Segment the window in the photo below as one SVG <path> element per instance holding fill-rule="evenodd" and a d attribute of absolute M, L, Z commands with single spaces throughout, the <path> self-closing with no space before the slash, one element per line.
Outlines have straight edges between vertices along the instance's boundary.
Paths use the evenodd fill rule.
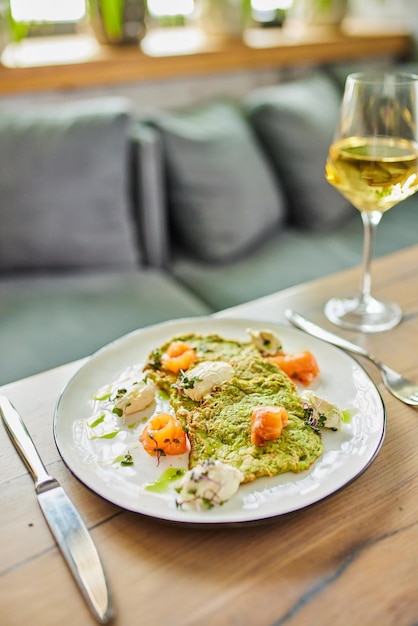
<path fill-rule="evenodd" d="M 86 13 L 86 0 L 10 0 L 11 12 L 14 20 L 20 22 L 33 22 L 37 23 L 46 22 L 76 22 L 82 20 Z"/>
<path fill-rule="evenodd" d="M 13 28 L 13 39 L 18 41 L 27 37 L 38 36 L 73 34 L 77 32 L 77 26 L 85 17 L 87 12 L 86 7 L 86 0 L 10 0 L 10 6 Z"/>
<path fill-rule="evenodd" d="M 169 16 L 182 15 L 187 16 L 193 13 L 195 6 L 194 0 L 148 0 L 147 4 L 150 14 L 156 17 Z"/>
<path fill-rule="evenodd" d="M 77 62 L 89 59 L 99 52 L 99 45 L 96 39 L 80 30 L 80 24 L 85 24 L 89 15 L 88 5 L 90 0 L 10 0 L 12 20 L 12 39 L 17 45 L 11 44 L 2 52 L 1 62 L 8 67 L 26 67 Z M 150 18 L 147 35 L 141 43 L 142 51 L 151 56 L 165 56 L 175 54 L 191 54 L 199 52 L 205 44 L 205 35 L 199 27 L 196 28 L 196 19 L 199 14 L 199 4 L 201 0 L 146 0 Z M 252 14 L 254 23 L 263 26 L 280 26 L 282 19 L 282 14 L 292 6 L 294 0 L 251 0 Z M 177 26 L 180 28 L 164 28 L 164 26 Z"/>
<path fill-rule="evenodd" d="M 11 10 L 13 19 L 17 22 L 36 24 L 47 23 L 76 23 L 82 20 L 86 14 L 86 0 L 10 0 Z M 148 12 L 155 18 L 182 16 L 191 16 L 195 10 L 196 0 L 147 0 Z M 294 0 L 251 0 L 252 8 L 254 17 L 262 22 L 271 20 L 277 11 L 287 11 L 292 5 Z"/>

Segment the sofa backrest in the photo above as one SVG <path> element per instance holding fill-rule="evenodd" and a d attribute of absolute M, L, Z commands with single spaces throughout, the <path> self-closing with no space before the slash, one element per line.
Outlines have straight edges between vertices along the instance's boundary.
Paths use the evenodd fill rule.
<path fill-rule="evenodd" d="M 135 268 L 139 260 L 137 236 L 134 222 L 129 181 L 132 114 L 131 102 L 125 98 L 109 97 L 54 104 L 10 107 L 0 106 L 0 272 L 57 271 L 92 268 Z"/>
<path fill-rule="evenodd" d="M 354 212 L 347 200 L 325 180 L 325 166 L 329 148 L 337 126 L 342 92 L 338 88 L 335 82 L 324 72 L 318 71 L 309 76 L 270 87 L 259 88 L 248 95 L 243 103 L 249 122 L 254 129 L 271 163 L 277 177 L 282 180 L 288 203 L 288 220 L 290 224 L 306 231 L 322 232 L 333 231 L 342 225 Z"/>
<path fill-rule="evenodd" d="M 184 255 L 203 263 L 228 263 L 254 249 L 273 233 L 289 226 L 310 231 L 335 230 L 354 213 L 347 201 L 326 182 L 324 175 L 326 155 L 337 120 L 341 93 L 334 78 L 318 71 L 313 75 L 254 91 L 239 102 L 224 99 L 177 111 L 156 111 L 147 116 L 135 117 L 130 100 L 118 97 L 105 97 L 54 104 L 14 107 L 0 106 L 0 272 L 121 268 L 136 268 L 139 264 L 165 268 L 174 254 Z"/>
<path fill-rule="evenodd" d="M 166 266 L 170 258 L 170 242 L 167 191 L 164 172 L 164 155 L 161 137 L 153 128 L 137 120 L 130 128 L 131 152 L 131 191 L 135 213 L 135 222 L 142 255 L 142 263 L 159 269 Z"/>
<path fill-rule="evenodd" d="M 312 75 L 272 86 L 255 90 L 239 102 L 228 100 L 209 101 L 200 106 L 174 111 L 156 111 L 137 120 L 137 159 L 146 159 L 147 164 L 136 164 L 143 177 L 137 200 L 142 232 L 148 232 L 148 240 L 155 249 L 148 252 L 150 262 L 168 263 L 172 254 L 185 255 L 200 262 L 225 263 L 244 255 L 276 231 L 289 226 L 307 231 L 328 232 L 338 229 L 356 213 L 346 199 L 326 182 L 324 172 L 327 154 L 338 119 L 341 91 L 334 79 L 321 70 Z M 152 177 L 143 175 L 149 167 L 153 158 Z M 152 190 L 151 182 L 160 188 Z"/>

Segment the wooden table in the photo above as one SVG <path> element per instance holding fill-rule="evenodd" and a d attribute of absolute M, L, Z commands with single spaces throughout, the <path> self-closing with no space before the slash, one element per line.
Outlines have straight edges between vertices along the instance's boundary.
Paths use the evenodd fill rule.
<path fill-rule="evenodd" d="M 103 559 L 112 586 L 117 613 L 117 626 L 142 625 L 290 626 L 411 625 L 418 622 L 418 412 L 394 399 L 384 388 L 375 366 L 364 363 L 383 396 L 388 416 L 388 429 L 382 449 L 370 468 L 352 484 L 323 502 L 267 525 L 232 528 L 197 529 L 163 524 L 117 508 L 89 491 L 72 476 L 59 457 L 53 438 L 52 415 L 59 392 L 81 363 L 77 362 L 0 388 L 0 394 L 7 395 L 21 413 L 50 472 L 60 480 L 85 519 Z M 45 524 L 35 497 L 32 481 L 4 431 L 0 426 L 0 622 L 2 626 L 86 626 L 94 623 Z M 375 296 L 392 298 L 403 306 L 405 321 L 393 331 L 370 336 L 340 331 L 380 356 L 384 361 L 418 381 L 418 246 L 374 261 L 373 278 Z M 328 327 L 321 309 L 326 298 L 357 288 L 359 271 L 355 269 L 300 286 L 221 313 L 233 317 L 251 317 L 284 323 L 283 311 L 290 306 Z"/>

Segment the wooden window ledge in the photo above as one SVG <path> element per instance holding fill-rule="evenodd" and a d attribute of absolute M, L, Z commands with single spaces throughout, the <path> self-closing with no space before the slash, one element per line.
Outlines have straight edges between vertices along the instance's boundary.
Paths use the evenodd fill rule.
<path fill-rule="evenodd" d="M 357 26 L 355 28 L 340 30 L 329 29 L 311 30 L 291 34 L 282 29 L 249 29 L 240 40 L 208 38 L 195 29 L 169 30 L 150 32 L 139 46 L 100 46 L 92 35 L 83 35 L 27 40 L 19 44 L 10 44 L 3 53 L 0 68 L 0 95 L 56 90 L 63 90 L 122 83 L 159 80 L 179 77 L 210 74 L 261 68 L 282 67 L 383 57 L 406 58 L 412 54 L 413 44 L 410 33 Z"/>

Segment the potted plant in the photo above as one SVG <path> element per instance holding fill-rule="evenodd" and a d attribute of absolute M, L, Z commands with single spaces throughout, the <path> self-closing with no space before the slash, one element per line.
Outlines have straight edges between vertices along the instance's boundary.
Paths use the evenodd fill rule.
<path fill-rule="evenodd" d="M 249 23 L 251 15 L 251 0 L 200 0 L 199 4 L 200 10 L 200 22 L 203 31 L 210 35 L 232 38 L 240 38 L 246 26 Z"/>
<path fill-rule="evenodd" d="M 294 0 L 293 4 L 288 13 L 287 23 L 296 22 L 309 26 L 316 26 L 339 27 L 347 13 L 348 7 L 348 0 Z"/>
<path fill-rule="evenodd" d="M 96 37 L 100 43 L 121 45 L 128 44 L 138 44 L 146 34 L 146 0 L 89 0 L 89 4 L 90 22 Z"/>

